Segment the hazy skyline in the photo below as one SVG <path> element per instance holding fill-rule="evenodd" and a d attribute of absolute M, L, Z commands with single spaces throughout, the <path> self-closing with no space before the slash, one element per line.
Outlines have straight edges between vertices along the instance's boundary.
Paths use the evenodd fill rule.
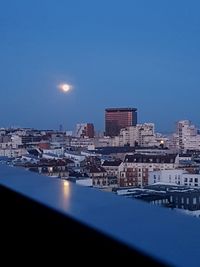
<path fill-rule="evenodd" d="M 200 52 L 200 20 L 199 15 L 200 1 L 172 0 L 167 1 L 153 0 L 125 0 L 121 1 L 63 0 L 28 0 L 2 0 L 0 12 L 0 95 L 1 101 L 0 110 L 1 114 L 0 127 L 15 126 L 58 129 L 61 123 L 66 130 L 74 129 L 76 123 L 85 122 L 92 122 L 98 130 L 104 130 L 104 109 L 110 107 L 136 107 L 138 111 L 138 122 L 155 122 L 157 131 L 174 131 L 176 120 L 189 119 L 196 125 L 200 126 L 199 108 L 200 86 Z M 68 93 L 64 94 L 58 89 L 58 85 L 65 82 L 71 84 L 74 88 Z"/>

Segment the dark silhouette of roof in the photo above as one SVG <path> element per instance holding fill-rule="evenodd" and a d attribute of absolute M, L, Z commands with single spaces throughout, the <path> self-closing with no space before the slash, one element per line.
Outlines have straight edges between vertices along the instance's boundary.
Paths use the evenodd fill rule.
<path fill-rule="evenodd" d="M 112 161 L 105 160 L 102 165 L 103 167 L 106 166 L 116 166 L 116 167 L 120 165 L 122 161 L 120 160 L 110 160 Z"/>
<path fill-rule="evenodd" d="M 176 156 L 177 156 L 176 154 L 158 155 L 139 154 L 135 154 L 133 155 L 126 155 L 124 161 L 124 162 L 135 163 L 175 163 Z"/>

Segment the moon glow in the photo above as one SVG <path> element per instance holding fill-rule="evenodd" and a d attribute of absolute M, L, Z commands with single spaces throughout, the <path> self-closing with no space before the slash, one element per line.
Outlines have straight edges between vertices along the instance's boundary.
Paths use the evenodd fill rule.
<path fill-rule="evenodd" d="M 59 88 L 60 90 L 65 93 L 69 92 L 72 88 L 73 87 L 69 84 L 65 83 L 61 84 L 60 83 Z"/>

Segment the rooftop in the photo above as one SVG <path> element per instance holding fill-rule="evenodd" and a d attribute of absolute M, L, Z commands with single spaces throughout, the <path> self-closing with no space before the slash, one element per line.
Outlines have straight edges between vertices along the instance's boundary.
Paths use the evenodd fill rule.
<path fill-rule="evenodd" d="M 124 160 L 125 162 L 134 163 L 134 162 L 141 163 L 175 163 L 175 160 L 177 155 L 175 154 L 157 155 L 138 154 L 132 154 L 134 155 L 126 155 Z"/>
<path fill-rule="evenodd" d="M 105 160 L 102 165 L 103 167 L 108 166 L 114 166 L 112 167 L 116 166 L 116 167 L 120 165 L 122 161 L 120 160 L 109 160 L 111 161 Z"/>
<path fill-rule="evenodd" d="M 106 112 L 122 112 L 133 111 L 137 111 L 137 108 L 106 108 Z"/>

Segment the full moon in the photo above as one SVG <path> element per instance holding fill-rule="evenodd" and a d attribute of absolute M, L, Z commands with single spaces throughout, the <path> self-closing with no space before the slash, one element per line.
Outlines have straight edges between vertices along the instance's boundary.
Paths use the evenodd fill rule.
<path fill-rule="evenodd" d="M 69 84 L 65 83 L 64 84 L 60 84 L 59 87 L 59 89 L 65 93 L 70 91 L 72 88 L 73 87 Z"/>

